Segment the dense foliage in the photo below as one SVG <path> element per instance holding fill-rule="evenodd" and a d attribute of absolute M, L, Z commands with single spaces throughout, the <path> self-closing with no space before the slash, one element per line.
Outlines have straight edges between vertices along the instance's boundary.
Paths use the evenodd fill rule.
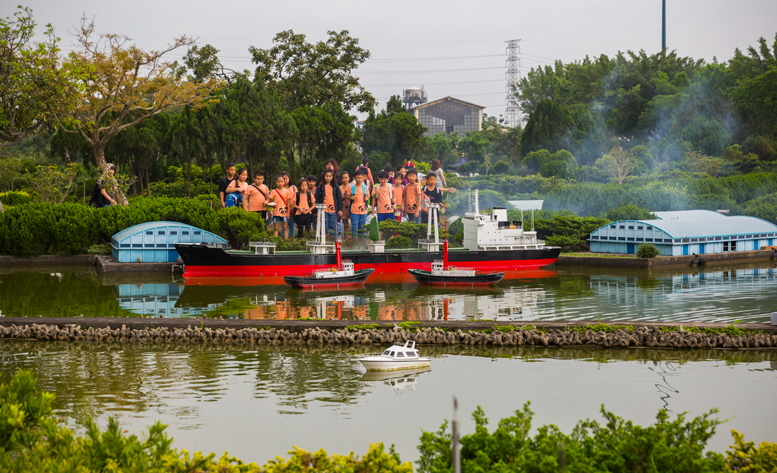
<path fill-rule="evenodd" d="M 636 256 L 640 258 L 654 258 L 658 256 L 660 252 L 656 246 L 652 244 L 640 244 L 636 252 Z"/>
<path fill-rule="evenodd" d="M 8 208 L 0 217 L 0 253 L 18 256 L 32 256 L 46 254 L 83 254 L 92 244 L 109 242 L 112 235 L 126 228 L 142 223 L 153 221 L 173 221 L 189 224 L 224 237 L 233 248 L 244 248 L 250 240 L 257 240 L 265 235 L 264 221 L 257 214 L 247 212 L 239 208 L 213 209 L 208 202 L 195 199 L 154 198 L 135 198 L 127 207 L 115 206 L 100 209 L 69 203 L 59 205 L 49 204 L 26 204 Z"/>

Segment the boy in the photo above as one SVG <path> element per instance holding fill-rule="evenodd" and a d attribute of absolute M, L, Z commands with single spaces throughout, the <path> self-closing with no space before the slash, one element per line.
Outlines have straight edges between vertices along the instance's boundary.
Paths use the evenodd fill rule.
<path fill-rule="evenodd" d="M 350 186 L 350 177 L 348 171 L 343 171 L 340 176 L 341 187 L 340 187 L 343 198 L 343 203 L 342 216 L 338 222 L 338 230 L 343 236 L 347 235 L 350 225 L 350 214 L 348 210 L 350 206 L 350 202 L 346 199 L 346 191 Z"/>
<path fill-rule="evenodd" d="M 440 188 L 436 187 L 437 176 L 434 174 L 429 174 L 426 176 L 427 186 L 422 190 L 429 203 L 433 203 L 442 204 L 442 191 L 456 192 L 456 188 Z M 428 217 L 429 211 L 420 211 L 420 217 L 421 223 L 428 223 Z M 439 214 L 437 214 L 437 220 L 439 223 Z M 434 212 L 437 212 L 436 208 Z"/>
<path fill-rule="evenodd" d="M 416 224 L 420 222 L 419 209 L 422 198 L 423 198 L 420 186 L 416 183 L 417 173 L 416 168 L 409 168 L 407 172 L 407 177 L 408 183 L 405 187 L 404 193 L 403 206 L 404 213 L 408 221 Z"/>
<path fill-rule="evenodd" d="M 267 219 L 267 214 L 265 204 L 269 197 L 270 192 L 268 187 L 263 183 L 264 179 L 263 173 L 257 170 L 254 174 L 253 183 L 249 185 L 244 194 L 243 207 L 246 211 L 253 212 L 259 212 L 265 222 Z"/>
<path fill-rule="evenodd" d="M 402 209 L 404 197 L 404 191 L 403 178 L 395 176 L 394 184 L 392 190 L 393 194 L 394 208 L 394 219 L 401 222 L 402 214 Z"/>
<path fill-rule="evenodd" d="M 389 173 L 383 170 L 378 173 L 379 183 L 374 187 L 372 195 L 375 204 L 373 208 L 373 216 L 377 213 L 378 219 L 378 223 L 388 220 L 393 219 L 394 211 L 394 199 L 393 186 L 388 183 Z"/>
<path fill-rule="evenodd" d="M 349 185 L 346 191 L 350 204 L 348 209 L 351 215 L 351 224 L 352 234 L 355 238 L 366 223 L 366 218 L 368 213 L 369 197 L 368 187 L 365 181 L 367 177 L 367 171 L 361 168 L 355 172 L 355 183 Z"/>
<path fill-rule="evenodd" d="M 220 181 L 218 189 L 221 202 L 224 209 L 226 206 L 226 197 L 227 189 L 232 182 L 236 180 L 235 175 L 236 169 L 234 163 L 227 163 L 226 168 L 226 176 Z"/>
<path fill-rule="evenodd" d="M 270 200 L 276 204 L 273 211 L 274 235 L 277 237 L 282 225 L 283 231 L 283 236 L 284 240 L 288 240 L 289 236 L 289 226 L 288 222 L 289 212 L 289 206 L 293 196 L 291 190 L 286 188 L 286 182 L 283 175 L 278 175 L 276 179 L 276 188 L 270 194 Z"/>
<path fill-rule="evenodd" d="M 309 175 L 306 179 L 308 182 L 308 191 L 315 195 L 316 191 L 316 179 L 314 175 Z M 318 210 L 314 208 L 312 212 L 312 229 L 315 230 L 317 225 L 317 218 Z"/>

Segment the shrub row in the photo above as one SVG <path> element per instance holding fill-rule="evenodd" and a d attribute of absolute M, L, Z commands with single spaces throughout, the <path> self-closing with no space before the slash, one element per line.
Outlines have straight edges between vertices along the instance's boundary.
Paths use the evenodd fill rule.
<path fill-rule="evenodd" d="M 77 204 L 67 203 L 59 205 L 47 204 L 26 204 L 8 208 L 0 217 L 0 253 L 18 256 L 33 256 L 45 254 L 60 254 L 67 255 L 84 253 L 92 244 L 109 243 L 112 235 L 128 227 L 151 221 L 171 221 L 189 224 L 224 237 L 233 248 L 244 248 L 249 241 L 258 239 L 265 235 L 264 222 L 259 215 L 236 208 L 212 209 L 210 203 L 196 199 L 154 197 L 133 199 L 127 207 L 115 206 L 99 209 Z"/>

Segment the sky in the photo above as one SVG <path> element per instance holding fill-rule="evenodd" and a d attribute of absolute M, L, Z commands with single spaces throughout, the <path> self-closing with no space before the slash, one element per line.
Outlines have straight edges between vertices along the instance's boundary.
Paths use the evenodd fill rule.
<path fill-rule="evenodd" d="M 485 113 L 496 117 L 504 113 L 506 40 L 520 39 L 520 72 L 525 75 L 531 68 L 552 64 L 556 60 L 568 62 L 602 54 L 610 55 L 627 50 L 655 53 L 661 49 L 661 0 L 528 0 L 465 2 L 460 1 L 298 0 L 269 1 L 227 0 L 136 0 L 129 2 L 98 0 L 29 0 L 22 5 L 31 7 L 39 27 L 51 22 L 66 52 L 74 47 L 72 32 L 83 14 L 94 17 L 97 32 L 125 34 L 147 49 L 162 49 L 174 36 L 187 35 L 197 39 L 199 45 L 210 44 L 219 49 L 222 62 L 232 70 L 252 69 L 248 47 L 269 48 L 276 33 L 289 29 L 306 35 L 311 42 L 325 39 L 329 30 L 348 30 L 372 56 L 355 72 L 362 84 L 377 98 L 382 109 L 391 95 L 399 95 L 404 88 L 424 86 L 431 100 L 450 96 L 486 107 Z M 777 0 L 667 0 L 667 47 L 682 56 L 724 61 L 732 57 L 735 47 L 744 50 L 764 36 L 771 46 L 777 29 Z M 0 17 L 11 17 L 20 1 L 5 0 L 0 6 Z M 186 51 L 171 53 L 170 60 L 179 59 Z"/>

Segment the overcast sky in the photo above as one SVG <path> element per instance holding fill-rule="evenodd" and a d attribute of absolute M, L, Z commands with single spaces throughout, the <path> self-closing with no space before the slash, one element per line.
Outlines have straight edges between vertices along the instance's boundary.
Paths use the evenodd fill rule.
<path fill-rule="evenodd" d="M 265 1 L 165 0 L 124 2 L 100 0 L 30 0 L 21 4 L 31 7 L 38 25 L 53 23 L 66 51 L 73 42 L 71 32 L 83 13 L 96 16 L 97 31 L 126 34 L 144 48 L 161 48 L 174 36 L 185 34 L 218 48 L 224 64 L 234 69 L 252 69 L 247 47 L 269 47 L 275 33 L 288 29 L 305 34 L 311 42 L 324 39 L 328 30 L 348 30 L 373 57 L 356 72 L 363 84 L 378 98 L 381 109 L 391 95 L 400 94 L 403 88 L 424 85 L 431 100 L 451 96 L 488 107 L 485 112 L 493 116 L 503 114 L 505 97 L 505 40 L 521 39 L 521 72 L 559 60 L 567 62 L 590 56 L 642 49 L 651 54 L 661 49 L 661 0 L 528 0 L 465 2 L 459 1 L 295 0 Z M 777 0 L 667 0 L 667 46 L 681 55 L 697 58 L 729 60 L 735 48 L 745 49 L 763 35 L 771 44 L 777 31 Z M 6 0 L 0 6 L 0 16 L 12 16 L 18 1 Z"/>

